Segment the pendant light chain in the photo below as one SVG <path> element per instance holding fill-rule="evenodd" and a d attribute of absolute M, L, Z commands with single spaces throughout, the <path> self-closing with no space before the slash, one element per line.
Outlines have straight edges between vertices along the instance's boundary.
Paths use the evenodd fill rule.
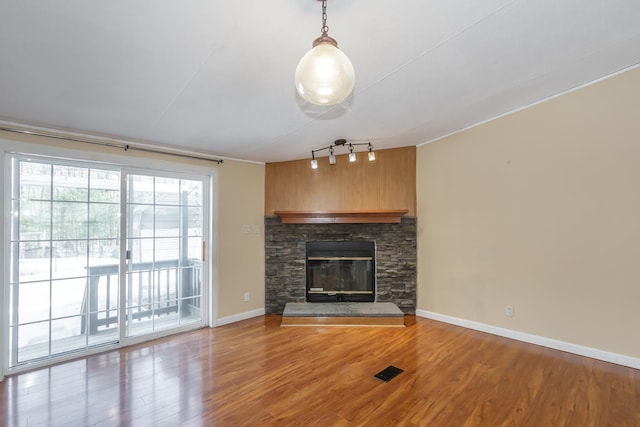
<path fill-rule="evenodd" d="M 327 5 L 327 0 L 322 0 L 322 26 L 321 31 L 323 35 L 327 34 L 329 29 L 326 23 L 327 19 L 326 7 Z"/>

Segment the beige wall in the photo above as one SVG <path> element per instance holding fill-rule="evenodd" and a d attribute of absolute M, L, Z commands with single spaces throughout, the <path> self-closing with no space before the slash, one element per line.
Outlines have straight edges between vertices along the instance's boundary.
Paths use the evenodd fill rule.
<path fill-rule="evenodd" d="M 429 311 L 635 357 L 640 357 L 640 341 L 637 337 L 640 312 L 640 67 L 625 73 L 447 138 L 418 148 L 417 165 L 418 257 L 418 309 Z M 505 317 L 504 311 L 506 304 L 514 305 L 515 317 Z"/>
<path fill-rule="evenodd" d="M 213 162 L 154 154 L 131 150 L 125 155 L 140 158 L 140 165 L 144 166 L 146 159 L 162 160 L 209 168 L 218 168 L 218 202 L 213 208 L 218 219 L 217 252 L 218 273 L 216 279 L 218 294 L 217 318 L 235 315 L 258 309 L 264 308 L 264 236 L 263 232 L 264 192 L 264 165 L 225 160 L 222 165 L 216 166 Z M 59 147 L 84 151 L 94 160 L 101 160 L 103 155 L 123 155 L 122 149 L 97 146 L 88 144 L 12 133 L 0 130 L 0 144 L 6 145 L 1 140 Z M 243 233 L 243 224 L 251 225 L 251 234 Z M 250 302 L 243 302 L 243 292 L 250 292 Z M 216 261 L 215 256 L 209 258 L 212 263 Z"/>
<path fill-rule="evenodd" d="M 218 318 L 264 308 L 265 276 L 264 227 L 264 209 L 265 169 L 263 165 L 226 161 L 219 169 L 219 201 L 218 205 L 219 239 L 218 251 L 219 257 L 219 297 Z M 250 302 L 243 302 L 244 292 L 250 292 Z M 245 226 L 249 227 L 249 232 L 245 233 Z"/>

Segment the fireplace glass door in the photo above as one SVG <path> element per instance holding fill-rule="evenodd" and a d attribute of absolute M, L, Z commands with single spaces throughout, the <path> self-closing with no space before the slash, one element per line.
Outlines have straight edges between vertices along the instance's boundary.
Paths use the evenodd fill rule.
<path fill-rule="evenodd" d="M 342 301 L 371 302 L 375 301 L 374 281 L 375 249 L 373 242 L 307 242 L 307 302 L 337 302 Z"/>

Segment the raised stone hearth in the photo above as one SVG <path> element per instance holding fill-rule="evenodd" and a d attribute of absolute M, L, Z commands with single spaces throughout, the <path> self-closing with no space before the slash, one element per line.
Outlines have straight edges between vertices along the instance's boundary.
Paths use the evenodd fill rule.
<path fill-rule="evenodd" d="M 383 326 L 404 327 L 404 314 L 394 303 L 341 302 L 333 303 L 287 303 L 284 310 L 282 320 L 282 326 L 310 326 L 314 325 L 353 326 Z"/>
<path fill-rule="evenodd" d="M 279 216 L 267 216 L 265 220 L 265 239 L 266 271 L 265 310 L 267 314 L 282 314 L 287 303 L 306 303 L 306 241 L 375 241 L 376 258 L 375 265 L 376 296 L 374 302 L 392 302 L 405 314 L 415 314 L 416 304 L 416 263 L 417 259 L 416 244 L 416 217 L 402 217 L 400 223 L 354 224 L 331 223 L 327 224 L 283 224 Z"/>

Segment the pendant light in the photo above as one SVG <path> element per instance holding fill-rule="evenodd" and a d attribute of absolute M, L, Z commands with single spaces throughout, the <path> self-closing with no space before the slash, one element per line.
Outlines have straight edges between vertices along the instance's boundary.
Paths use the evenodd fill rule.
<path fill-rule="evenodd" d="M 355 81 L 355 75 L 353 67 L 347 56 L 338 48 L 337 41 L 328 35 L 326 7 L 327 0 L 322 0 L 322 21 L 321 36 L 315 39 L 312 44 L 312 49 L 305 54 L 298 64 L 295 74 L 295 84 L 298 94 L 305 100 L 313 104 L 327 106 L 338 104 L 346 99 L 352 92 Z"/>

